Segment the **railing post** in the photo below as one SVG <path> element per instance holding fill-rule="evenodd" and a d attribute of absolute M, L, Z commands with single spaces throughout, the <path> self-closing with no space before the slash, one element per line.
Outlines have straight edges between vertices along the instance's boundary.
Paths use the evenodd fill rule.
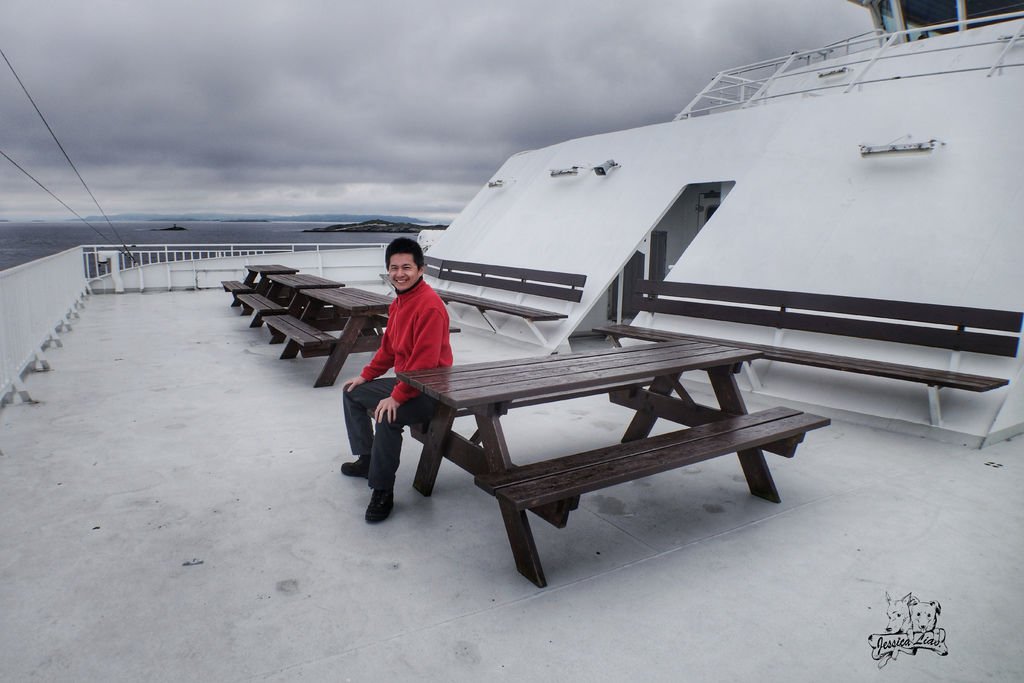
<path fill-rule="evenodd" d="M 138 263 L 139 285 L 139 292 L 141 293 L 145 290 L 144 274 L 144 270 L 142 260 L 142 253 L 140 250 L 139 256 Z"/>
<path fill-rule="evenodd" d="M 695 104 L 703 97 L 705 93 L 710 91 L 717 86 L 720 81 L 725 77 L 726 72 L 720 72 L 698 95 L 694 97 L 692 101 L 674 118 L 675 122 L 685 118 L 688 118 Z"/>
<path fill-rule="evenodd" d="M 747 108 L 762 96 L 780 75 L 786 71 L 796 58 L 798 53 L 794 52 L 789 57 L 784 63 L 779 66 L 772 75 L 765 80 L 757 91 L 748 99 L 742 104 L 740 108 Z"/>
<path fill-rule="evenodd" d="M 1013 36 L 1008 39 L 1006 44 L 994 63 L 986 74 L 986 77 L 991 77 L 999 67 L 1000 68 L 1006 56 L 1013 45 L 1024 33 L 1024 21 L 1017 30 Z"/>
<path fill-rule="evenodd" d="M 31 396 L 20 377 L 15 377 L 12 381 L 10 386 L 6 388 L 6 393 L 0 395 L 0 407 L 14 403 L 16 398 L 20 399 L 23 403 L 30 404 L 38 403 Z"/>
<path fill-rule="evenodd" d="M 890 35 L 889 39 L 877 50 L 870 60 L 861 71 L 851 82 L 843 92 L 847 93 L 851 92 L 853 88 L 860 84 L 867 73 L 873 66 L 887 49 L 894 43 L 898 36 L 903 35 L 899 32 Z"/>

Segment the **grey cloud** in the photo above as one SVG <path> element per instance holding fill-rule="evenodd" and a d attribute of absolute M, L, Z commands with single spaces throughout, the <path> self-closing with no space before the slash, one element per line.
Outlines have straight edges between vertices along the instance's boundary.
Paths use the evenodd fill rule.
<path fill-rule="evenodd" d="M 868 28 L 867 12 L 841 0 L 821 6 L 820 0 L 735 0 L 685 5 L 667 0 L 486 3 L 455 0 L 434 3 L 301 1 L 287 4 L 267 1 L 92 2 L 9 0 L 0 15 L 0 42 L 100 200 L 126 211 L 207 210 L 249 211 L 255 201 L 281 202 L 278 212 L 349 211 L 360 186 L 376 183 L 378 206 L 358 208 L 393 213 L 441 212 L 451 216 L 510 154 L 574 137 L 669 120 L 718 70 L 843 38 Z M 0 147 L 54 186 L 74 192 L 68 170 L 9 72 L 0 74 Z M 34 211 L 61 218 L 63 210 L 8 166 L 0 170 L 0 218 L 30 217 Z"/>

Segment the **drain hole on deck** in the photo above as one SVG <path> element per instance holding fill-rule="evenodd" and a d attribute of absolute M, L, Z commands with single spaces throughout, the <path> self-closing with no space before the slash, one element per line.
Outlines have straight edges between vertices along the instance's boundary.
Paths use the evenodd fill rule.
<path fill-rule="evenodd" d="M 984 463 L 987 467 L 988 466 L 996 468 L 1000 468 L 1004 466 L 1000 463 L 992 462 L 993 461 L 989 461 Z"/>

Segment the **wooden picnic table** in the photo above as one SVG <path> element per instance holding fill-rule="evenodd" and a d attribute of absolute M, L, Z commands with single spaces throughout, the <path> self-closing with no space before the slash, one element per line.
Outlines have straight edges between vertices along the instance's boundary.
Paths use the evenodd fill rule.
<path fill-rule="evenodd" d="M 244 266 L 248 272 L 243 282 L 247 285 L 251 287 L 257 284 L 257 276 L 265 277 L 269 275 L 299 273 L 298 269 L 280 264 L 258 264 Z"/>
<path fill-rule="evenodd" d="M 282 273 L 280 274 L 270 274 L 263 276 L 267 286 L 257 292 L 270 299 L 284 303 L 289 303 L 300 289 L 335 288 L 344 287 L 345 284 L 315 275 L 299 273 Z"/>
<path fill-rule="evenodd" d="M 384 295 L 355 288 L 341 288 L 302 288 L 294 296 L 287 315 L 268 318 L 267 323 L 273 334 L 272 341 L 288 340 L 280 358 L 293 358 L 300 353 L 304 357 L 329 356 L 314 385 L 318 387 L 333 385 L 349 354 L 376 350 L 380 345 L 387 314 L 392 299 Z M 328 330 L 342 330 L 339 337 L 328 334 Z"/>
<path fill-rule="evenodd" d="M 475 476 L 479 486 L 497 497 L 519 572 L 541 587 L 546 584 L 525 512 L 529 510 L 558 527 L 565 526 L 569 512 L 578 505 L 579 494 L 736 451 L 751 494 L 776 502 L 780 500 L 761 448 L 790 457 L 806 431 L 828 424 L 828 420 L 787 409 L 774 409 L 749 416 L 733 375 L 741 363 L 760 357 L 759 351 L 710 343 L 663 343 L 396 373 L 398 378 L 438 401 L 438 410 L 425 432 L 414 433 L 424 444 L 413 486 L 424 495 L 431 494 L 442 458 L 447 458 Z M 551 402 L 607 392 L 613 402 L 635 411 L 619 445 L 515 466 L 500 420 L 512 408 Z M 719 405 L 700 406 L 679 383 L 682 372 L 706 371 Z M 473 415 L 478 431 L 468 439 L 452 430 L 456 416 Z M 648 436 L 660 417 L 692 428 L 654 437 Z"/>
<path fill-rule="evenodd" d="M 236 300 L 242 307 L 242 315 L 255 313 L 249 327 L 260 327 L 266 317 L 295 312 L 299 304 L 297 295 L 301 288 L 341 288 L 345 284 L 313 275 L 295 273 L 293 268 L 293 272 L 264 274 L 255 292 L 236 295 Z M 272 338 L 271 344 L 281 340 Z"/>
<path fill-rule="evenodd" d="M 263 294 L 269 286 L 269 282 L 266 277 L 272 274 L 297 273 L 297 269 L 279 264 L 246 265 L 247 273 L 243 281 L 229 280 L 220 282 L 224 289 L 232 294 L 232 307 L 237 307 L 243 305 L 239 299 L 239 295 Z M 257 276 L 262 276 L 260 282 L 256 280 Z"/>

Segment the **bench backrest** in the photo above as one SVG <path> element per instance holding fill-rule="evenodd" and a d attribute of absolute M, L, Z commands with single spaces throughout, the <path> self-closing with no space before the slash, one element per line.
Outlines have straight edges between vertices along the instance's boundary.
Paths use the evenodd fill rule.
<path fill-rule="evenodd" d="M 1023 314 L 1019 312 L 831 295 L 692 283 L 643 281 L 637 281 L 634 305 L 638 310 L 796 330 L 823 333 L 1012 357 L 1017 354 Z"/>
<path fill-rule="evenodd" d="M 496 288 L 511 291 L 576 302 L 581 301 L 586 280 L 586 275 L 544 270 L 447 260 L 426 256 L 426 268 L 428 274 L 438 279 Z"/>

